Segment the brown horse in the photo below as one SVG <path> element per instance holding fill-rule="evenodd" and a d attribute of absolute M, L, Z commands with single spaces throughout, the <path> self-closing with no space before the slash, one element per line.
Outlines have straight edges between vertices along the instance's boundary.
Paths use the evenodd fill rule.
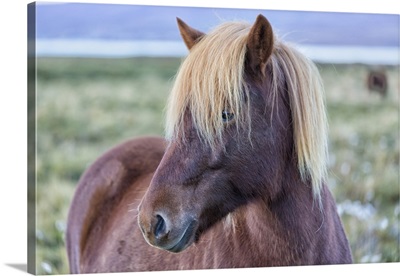
<path fill-rule="evenodd" d="M 193 29 L 178 19 L 179 28 L 184 41 L 190 52 L 179 70 L 168 104 L 166 123 L 166 139 L 151 137 L 131 140 L 112 149 L 99 158 L 83 175 L 77 188 L 69 213 L 67 235 L 67 247 L 71 273 L 108 272 L 277 266 L 352 263 L 351 252 L 332 196 L 326 185 L 327 129 L 324 98 L 320 78 L 315 65 L 298 52 L 276 38 L 267 19 L 260 14 L 253 25 L 235 22 L 223 24 L 208 34 Z"/>

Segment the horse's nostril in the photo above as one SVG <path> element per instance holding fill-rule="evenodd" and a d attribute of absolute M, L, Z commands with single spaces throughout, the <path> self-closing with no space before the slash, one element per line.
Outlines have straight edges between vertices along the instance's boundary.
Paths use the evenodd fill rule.
<path fill-rule="evenodd" d="M 156 222 L 154 228 L 154 233 L 155 237 L 159 239 L 166 235 L 167 234 L 167 230 L 166 223 L 164 219 L 161 215 L 156 215 Z"/>

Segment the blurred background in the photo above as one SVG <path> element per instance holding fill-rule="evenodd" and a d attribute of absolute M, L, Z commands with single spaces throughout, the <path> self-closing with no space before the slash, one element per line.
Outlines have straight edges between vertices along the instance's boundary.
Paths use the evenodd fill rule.
<path fill-rule="evenodd" d="M 356 263 L 399 262 L 399 215 L 400 211 L 399 188 L 399 16 L 395 15 L 225 9 L 97 4 L 40 3 L 36 5 L 37 105 L 37 226 L 36 233 L 38 274 L 58 274 L 69 273 L 64 239 L 69 205 L 79 178 L 85 169 L 106 150 L 127 139 L 142 135 L 163 135 L 164 109 L 169 91 L 180 63 L 187 52 L 176 27 L 176 17 L 180 17 L 191 26 L 206 32 L 223 21 L 244 20 L 252 23 L 260 12 L 268 18 L 280 38 L 295 45 L 317 63 L 325 85 L 330 129 L 329 185 L 335 196 Z"/>

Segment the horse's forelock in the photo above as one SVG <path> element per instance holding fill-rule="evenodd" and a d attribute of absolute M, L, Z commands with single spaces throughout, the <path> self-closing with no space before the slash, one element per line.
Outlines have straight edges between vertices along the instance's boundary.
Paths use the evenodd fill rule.
<path fill-rule="evenodd" d="M 190 53 L 182 64 L 176 77 L 175 83 L 170 96 L 167 108 L 166 133 L 167 138 L 172 139 L 182 129 L 186 110 L 190 110 L 193 123 L 200 137 L 208 144 L 213 147 L 222 139 L 224 124 L 221 113 L 225 110 L 234 113 L 235 119 L 239 124 L 250 119 L 242 110 L 249 110 L 243 107 L 245 103 L 244 98 L 248 92 L 243 78 L 246 49 L 246 41 L 250 25 L 243 23 L 225 23 L 208 34 L 197 44 L 191 49 Z"/>

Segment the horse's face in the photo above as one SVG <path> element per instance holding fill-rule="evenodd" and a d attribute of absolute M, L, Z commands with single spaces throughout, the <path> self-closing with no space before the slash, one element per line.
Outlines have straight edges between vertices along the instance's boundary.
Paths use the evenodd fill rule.
<path fill-rule="evenodd" d="M 253 72 L 265 70 L 265 64 L 271 52 L 272 42 L 272 32 L 268 33 L 270 26 L 266 18 L 258 18 L 249 35 L 255 34 L 261 41 L 252 40 L 248 45 L 246 72 L 250 72 L 246 77 L 250 86 L 250 101 L 251 133 L 246 125 L 237 128 L 234 114 L 227 110 L 221 110 L 221 115 L 224 122 L 224 129 L 221 141 L 213 150 L 202 141 L 192 121 L 192 115 L 189 108 L 185 114 L 183 133 L 170 143 L 153 178 L 149 188 L 140 206 L 138 219 L 140 227 L 147 242 L 152 245 L 173 252 L 180 252 L 186 248 L 211 226 L 239 206 L 255 198 L 262 196 L 272 197 L 278 193 L 276 186 L 266 187 L 267 183 L 277 181 L 271 178 L 283 167 L 281 160 L 286 159 L 282 155 L 287 152 L 290 143 L 284 141 L 288 135 L 287 131 L 290 119 L 287 111 L 279 115 L 279 119 L 270 120 L 274 109 L 272 103 L 268 104 L 270 97 L 267 91 L 269 87 L 268 75 L 261 79 Z M 262 58 L 259 49 L 256 54 L 252 52 L 252 47 L 257 50 L 260 43 L 264 43 L 266 38 L 269 44 Z M 191 44 L 187 41 L 190 36 L 186 34 L 185 41 L 189 48 Z M 249 132 L 250 134 L 250 143 L 248 137 Z"/>

